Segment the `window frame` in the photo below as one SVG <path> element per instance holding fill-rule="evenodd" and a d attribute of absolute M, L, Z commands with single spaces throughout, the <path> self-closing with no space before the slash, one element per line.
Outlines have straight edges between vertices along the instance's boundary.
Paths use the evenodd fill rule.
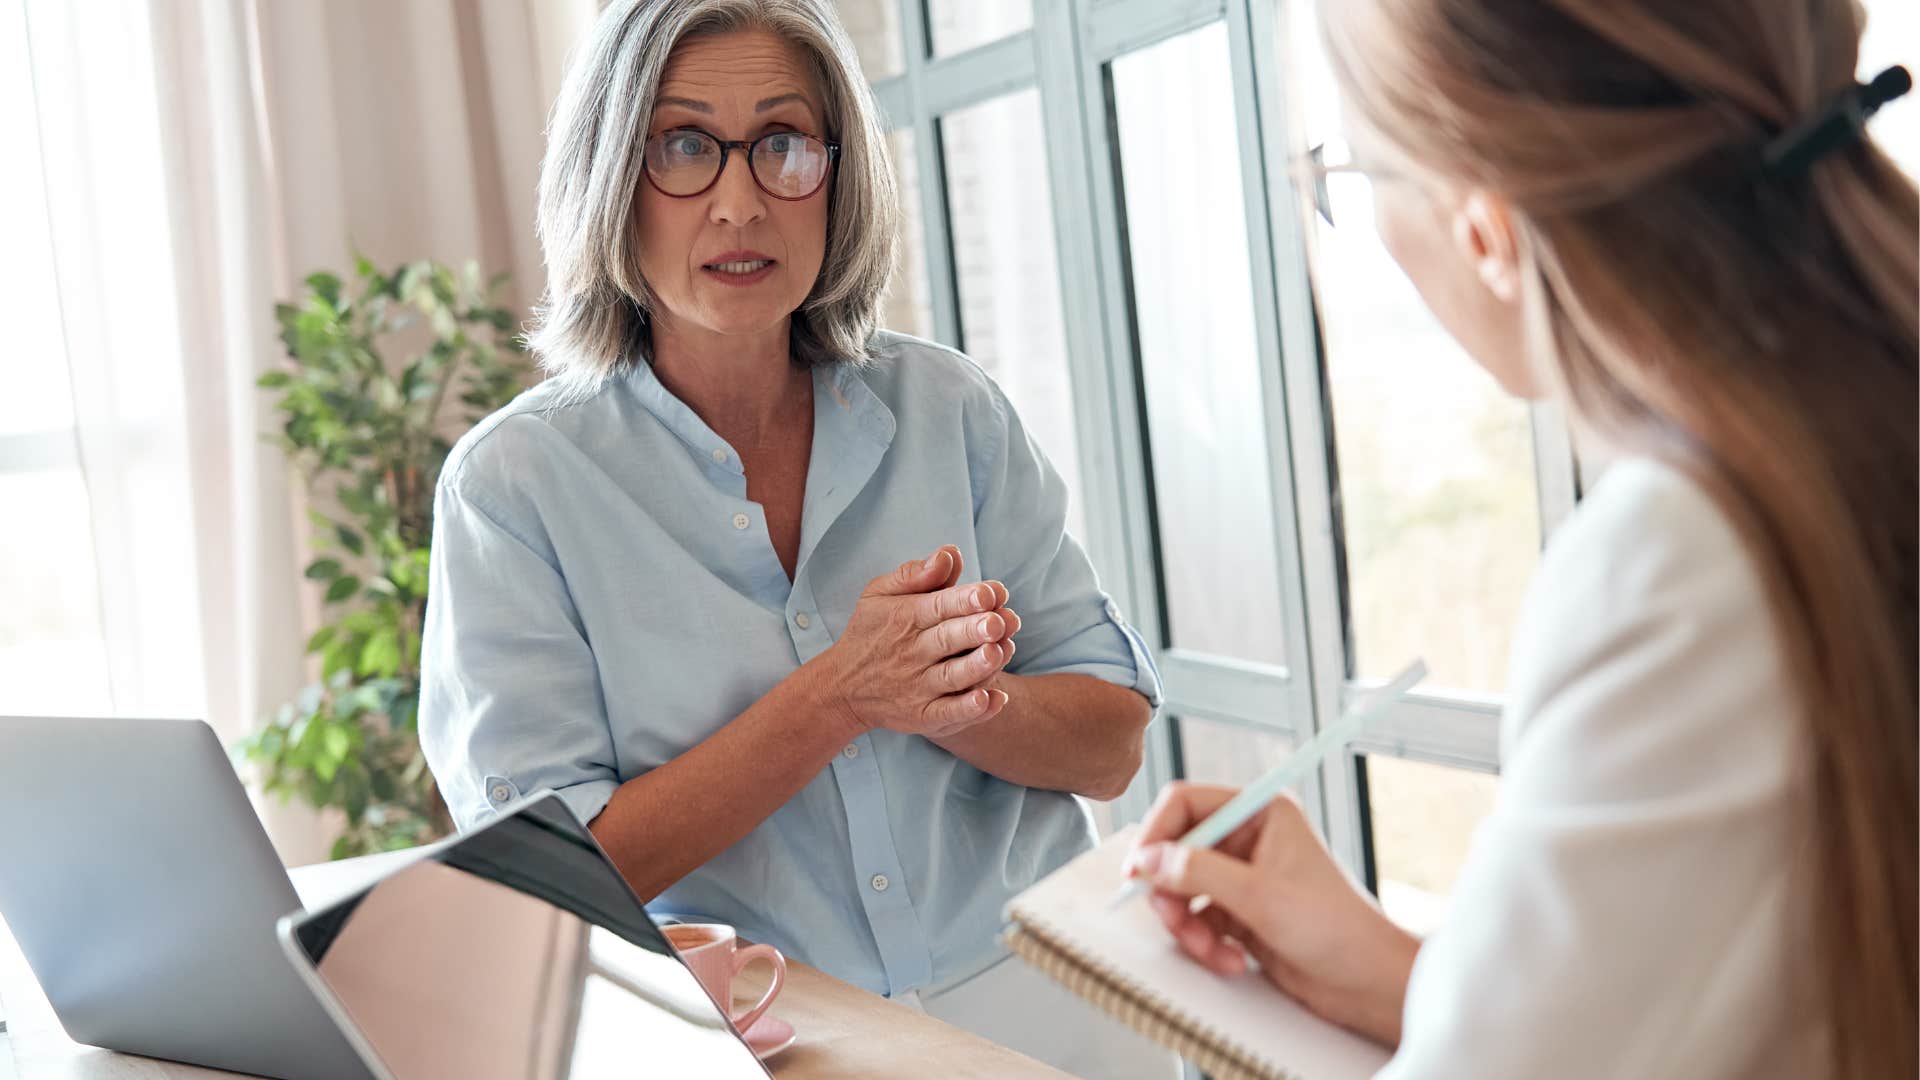
<path fill-rule="evenodd" d="M 1114 808 L 1117 821 L 1138 819 L 1163 784 L 1181 775 L 1178 715 L 1188 713 L 1306 741 L 1376 682 L 1352 678 L 1337 465 L 1323 345 L 1315 323 L 1307 236 L 1291 174 L 1289 87 L 1283 36 L 1284 0 L 1034 0 L 1033 28 L 961 53 L 933 56 L 926 0 L 897 0 L 903 64 L 899 74 L 872 83 L 890 130 L 912 128 L 934 336 L 963 349 L 940 121 L 955 110 L 1031 87 L 1040 93 L 1058 266 L 1094 269 L 1061 277 L 1060 290 L 1081 462 L 1087 548 L 1106 585 L 1152 645 L 1166 686 L 1167 703 L 1149 731 L 1146 766 Z M 1284 614 L 1286 663 L 1273 666 L 1174 648 L 1169 639 L 1139 347 L 1135 324 L 1110 62 L 1219 21 L 1227 28 L 1255 308 L 1256 338 Z M 1346 752 L 1327 761 L 1299 794 L 1343 864 L 1360 873 L 1372 862 L 1360 755 L 1383 755 L 1498 773 L 1499 700 L 1453 693 L 1420 693 L 1397 705 Z M 1555 408 L 1535 406 L 1530 415 L 1542 541 L 1570 513 L 1578 497 L 1577 467 L 1564 418 Z"/>

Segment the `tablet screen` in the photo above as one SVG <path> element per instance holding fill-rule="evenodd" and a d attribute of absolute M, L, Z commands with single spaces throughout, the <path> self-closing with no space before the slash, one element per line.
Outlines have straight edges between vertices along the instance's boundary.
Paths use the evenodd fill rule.
<path fill-rule="evenodd" d="M 767 1077 L 766 1072 L 671 948 L 618 873 L 557 797 L 543 797 L 378 882 L 363 893 L 306 917 L 292 931 L 296 946 L 394 1080 L 520 1080 L 596 1080 L 603 1077 Z"/>

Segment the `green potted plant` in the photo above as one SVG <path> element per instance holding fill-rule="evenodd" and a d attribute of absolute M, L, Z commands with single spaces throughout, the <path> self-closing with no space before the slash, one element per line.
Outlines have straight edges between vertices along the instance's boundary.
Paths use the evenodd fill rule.
<path fill-rule="evenodd" d="M 520 392 L 529 370 L 514 316 L 493 301 L 506 275 L 483 281 L 473 262 L 459 272 L 428 261 L 407 263 L 389 275 L 357 257 L 352 287 L 330 272 L 310 274 L 300 303 L 275 305 L 288 362 L 258 379 L 260 387 L 280 392 L 281 431 L 272 437 L 302 469 L 308 486 L 314 557 L 304 576 L 324 585 L 325 622 L 307 641 L 306 652 L 318 658 L 319 678 L 235 746 L 235 756 L 258 766 L 265 791 L 342 811 L 348 824 L 331 849 L 334 859 L 416 845 L 451 832 L 451 822 L 416 739 L 421 640 L 426 605 L 434 489 L 453 438 Z"/>

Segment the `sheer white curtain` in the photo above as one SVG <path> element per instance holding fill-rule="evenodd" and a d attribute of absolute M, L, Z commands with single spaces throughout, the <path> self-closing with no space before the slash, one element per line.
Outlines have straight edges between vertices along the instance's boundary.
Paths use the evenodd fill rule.
<path fill-rule="evenodd" d="M 205 716 L 230 740 L 290 696 L 310 675 L 300 647 L 317 617 L 317 597 L 301 583 L 305 526 L 299 485 L 278 449 L 260 440 L 276 420 L 253 380 L 282 357 L 271 307 L 312 270 L 346 271 L 356 250 L 382 265 L 426 257 L 513 271 L 509 304 L 523 310 L 543 284 L 530 221 L 545 119 L 571 49 L 598 13 L 592 0 L 3 0 L 23 9 L 58 315 L 92 526 L 113 711 L 125 715 Z M 325 822 L 276 804 L 262 807 L 283 857 L 300 862 L 324 856 Z"/>

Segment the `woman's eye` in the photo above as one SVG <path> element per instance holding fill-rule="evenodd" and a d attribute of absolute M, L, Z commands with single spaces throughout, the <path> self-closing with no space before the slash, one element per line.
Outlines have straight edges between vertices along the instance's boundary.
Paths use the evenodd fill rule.
<path fill-rule="evenodd" d="M 692 157 L 700 155 L 703 150 L 704 141 L 697 136 L 689 135 L 683 135 L 675 138 L 669 145 L 669 151 L 684 157 Z"/>
<path fill-rule="evenodd" d="M 795 140 L 791 135 L 780 134 L 770 138 L 767 145 L 772 152 L 785 154 L 794 149 Z"/>

